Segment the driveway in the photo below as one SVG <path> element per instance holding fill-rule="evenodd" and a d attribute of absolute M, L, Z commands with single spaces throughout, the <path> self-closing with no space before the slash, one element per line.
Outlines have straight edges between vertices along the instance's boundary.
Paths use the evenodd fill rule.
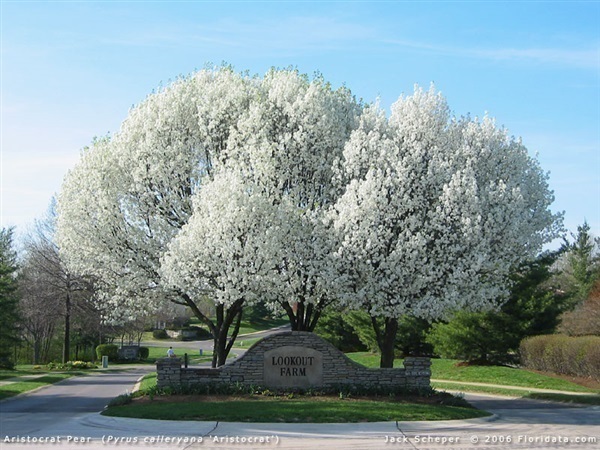
<path fill-rule="evenodd" d="M 105 449 L 113 446 L 122 449 L 147 448 L 158 449 L 269 449 L 385 449 L 390 448 L 413 449 L 539 449 L 554 448 L 596 450 L 600 447 L 600 407 L 578 407 L 555 403 L 471 394 L 465 396 L 472 404 L 495 414 L 490 418 L 458 421 L 338 424 L 270 424 L 203 422 L 177 422 L 103 417 L 99 413 L 110 398 L 131 389 L 138 378 L 153 366 L 125 372 L 108 372 L 91 376 L 73 378 L 33 393 L 0 403 L 1 449 L 40 449 L 54 444 L 54 448 L 83 449 Z"/>

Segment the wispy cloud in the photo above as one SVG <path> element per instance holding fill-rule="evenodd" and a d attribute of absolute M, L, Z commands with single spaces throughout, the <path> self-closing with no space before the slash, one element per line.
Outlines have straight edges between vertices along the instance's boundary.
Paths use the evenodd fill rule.
<path fill-rule="evenodd" d="M 262 50 L 280 50 L 284 49 L 288 51 L 326 49 L 353 44 L 376 37 L 373 29 L 356 23 L 346 22 L 333 18 L 313 16 L 294 16 L 282 18 L 267 18 L 250 22 L 232 18 L 223 19 L 210 24 L 196 24 L 182 30 L 179 25 L 168 28 L 163 27 L 159 32 L 134 30 L 130 33 L 117 36 L 101 36 L 100 40 L 107 45 L 150 47 L 154 46 L 183 47 L 223 46 L 228 48 L 251 49 L 255 52 Z"/>
<path fill-rule="evenodd" d="M 440 55 L 482 59 L 500 62 L 511 62 L 537 64 L 547 64 L 557 66 L 591 69 L 600 69 L 600 45 L 590 46 L 586 48 L 574 48 L 570 49 L 558 48 L 512 48 L 508 47 L 500 48 L 488 48 L 468 47 L 448 46 L 408 40 L 384 40 L 385 43 L 409 49 L 427 52 Z"/>

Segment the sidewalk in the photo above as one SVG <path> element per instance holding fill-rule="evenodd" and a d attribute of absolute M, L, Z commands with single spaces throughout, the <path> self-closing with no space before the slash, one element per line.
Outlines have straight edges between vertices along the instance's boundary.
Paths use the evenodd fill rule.
<path fill-rule="evenodd" d="M 600 395 L 600 394 L 593 392 L 580 392 L 546 389 L 515 386 L 493 384 L 487 383 L 458 381 L 437 379 L 431 379 L 431 383 L 438 383 L 453 384 L 465 386 L 471 386 L 486 387 L 500 389 L 529 392 L 559 394 L 572 395 Z"/>
<path fill-rule="evenodd" d="M 31 381 L 48 375 L 48 373 L 39 373 L 41 374 L 37 374 L 23 375 L 10 378 L 0 381 L 0 386 L 3 386 L 25 381 Z"/>

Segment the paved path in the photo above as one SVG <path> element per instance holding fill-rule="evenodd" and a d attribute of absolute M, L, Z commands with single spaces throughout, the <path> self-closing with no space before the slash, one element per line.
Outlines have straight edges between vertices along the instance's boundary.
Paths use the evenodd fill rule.
<path fill-rule="evenodd" d="M 544 393 L 563 394 L 570 395 L 596 395 L 592 392 L 578 392 L 557 390 L 549 389 L 535 388 L 515 386 L 510 386 L 486 383 L 472 382 L 468 382 L 448 380 L 436 379 L 431 379 L 431 383 L 437 383 L 452 384 L 468 386 L 490 387 L 491 388 L 519 391 L 529 392 Z"/>
<path fill-rule="evenodd" d="M 40 378 L 48 375 L 48 373 L 44 373 L 40 374 L 37 374 L 23 375 L 6 379 L 0 381 L 0 386 L 3 386 L 15 383 L 17 382 L 32 381 L 38 378 Z"/>
<path fill-rule="evenodd" d="M 489 418 L 460 421 L 360 423 L 356 424 L 276 424 L 197 422 L 178 422 L 104 417 L 98 414 L 109 399 L 132 388 L 135 382 L 144 371 L 153 370 L 151 365 L 128 372 L 108 372 L 92 376 L 71 378 L 33 393 L 0 403 L 0 449 L 38 449 L 46 447 L 72 449 L 106 449 L 112 447 L 123 449 L 150 448 L 158 450 L 167 449 L 317 449 L 457 449 L 541 449 L 554 448 L 596 450 L 600 449 L 600 407 L 580 407 L 556 403 L 473 394 L 464 395 L 472 404 L 495 414 Z M 11 439 L 21 443 L 11 443 Z"/>

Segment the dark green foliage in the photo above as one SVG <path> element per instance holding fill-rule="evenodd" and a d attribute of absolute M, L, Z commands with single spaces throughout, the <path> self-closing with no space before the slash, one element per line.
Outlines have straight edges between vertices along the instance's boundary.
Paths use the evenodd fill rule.
<path fill-rule="evenodd" d="M 343 314 L 343 320 L 351 329 L 354 334 L 355 334 L 366 349 L 371 352 L 377 352 L 379 348 L 376 335 L 372 324 L 371 317 L 366 312 L 360 311 L 350 311 Z"/>
<path fill-rule="evenodd" d="M 244 320 L 252 324 L 260 323 L 271 318 L 271 311 L 267 308 L 265 304 L 261 302 L 253 305 L 244 307 Z"/>
<path fill-rule="evenodd" d="M 464 311 L 456 313 L 449 323 L 438 323 L 433 325 L 427 339 L 434 347 L 436 353 L 445 358 L 461 359 L 472 362 L 503 364 L 516 362 L 518 358 L 518 350 L 520 343 L 525 337 L 553 333 L 559 322 L 559 316 L 566 309 L 568 300 L 565 295 L 555 293 L 547 283 L 551 276 L 550 268 L 559 255 L 557 252 L 543 254 L 532 262 L 523 265 L 512 274 L 513 284 L 510 297 L 499 311 L 473 313 Z"/>
<path fill-rule="evenodd" d="M 427 320 L 410 316 L 404 316 L 399 321 L 399 326 L 396 338 L 396 346 L 400 351 L 401 357 L 410 356 L 431 356 L 433 353 L 433 346 L 426 341 L 431 326 Z"/>
<path fill-rule="evenodd" d="M 182 328 L 178 340 L 185 341 L 195 340 L 200 339 L 208 339 L 212 337 L 212 334 L 207 330 L 201 327 L 195 326 L 187 326 L 189 327 Z"/>
<path fill-rule="evenodd" d="M 147 359 L 149 356 L 149 348 L 147 347 L 140 347 L 138 353 L 139 358 L 142 359 Z"/>
<path fill-rule="evenodd" d="M 116 361 L 119 359 L 118 350 L 118 346 L 114 344 L 102 344 L 96 347 L 96 354 L 98 359 L 102 359 L 103 356 L 108 356 L 109 361 Z"/>
<path fill-rule="evenodd" d="M 203 340 L 206 339 L 211 339 L 212 335 L 209 330 L 205 329 L 206 328 L 195 326 L 191 326 L 190 328 L 195 330 L 197 339 Z"/>
<path fill-rule="evenodd" d="M 491 313 L 473 313 L 464 311 L 455 314 L 449 323 L 438 323 L 433 325 L 427 339 L 433 345 L 436 354 L 444 358 L 459 359 L 474 362 L 500 362 L 497 360 L 508 358 L 500 336 L 494 336 L 492 331 L 493 327 L 489 319 Z"/>
<path fill-rule="evenodd" d="M 14 369 L 14 362 L 11 358 L 11 351 L 14 345 L 19 342 L 18 335 L 18 307 L 17 282 L 15 276 L 17 268 L 16 257 L 16 253 L 13 248 L 13 228 L 8 229 L 4 228 L 0 231 L 0 337 L 0 368 L 10 369 Z"/>
<path fill-rule="evenodd" d="M 445 404 L 449 404 L 451 396 L 445 393 L 441 393 L 432 388 L 385 387 L 373 385 L 349 384 L 342 384 L 328 388 L 313 389 L 293 388 L 271 389 L 256 385 L 249 386 L 239 383 L 226 384 L 222 383 L 197 383 L 193 384 L 183 384 L 161 388 L 155 385 L 139 393 L 150 397 L 166 395 L 227 395 L 236 396 L 251 395 L 267 397 L 289 397 L 295 395 L 314 397 L 335 395 L 344 398 L 368 396 L 373 397 L 401 397 L 414 396 L 426 398 L 434 397 L 446 400 Z M 467 404 L 459 399 L 454 398 L 455 406 L 466 406 Z"/>
<path fill-rule="evenodd" d="M 315 332 L 330 342 L 337 348 L 345 352 L 368 351 L 374 353 L 378 352 L 379 348 L 371 317 L 364 311 L 349 311 L 341 312 L 334 309 L 329 309 L 321 316 Z M 432 345 L 426 342 L 426 336 L 431 325 L 425 320 L 409 316 L 405 316 L 398 320 L 398 331 L 396 336 L 395 347 L 399 357 L 410 356 L 430 356 L 433 351 Z"/>
<path fill-rule="evenodd" d="M 122 394 L 110 400 L 110 401 L 107 406 L 109 407 L 122 406 L 129 404 L 132 402 L 132 394 Z"/>
<path fill-rule="evenodd" d="M 322 313 L 314 332 L 343 352 L 348 352 L 363 351 L 367 349 L 364 343 L 360 338 L 355 329 L 346 319 L 351 313 L 342 313 L 333 309 L 329 309 Z"/>

